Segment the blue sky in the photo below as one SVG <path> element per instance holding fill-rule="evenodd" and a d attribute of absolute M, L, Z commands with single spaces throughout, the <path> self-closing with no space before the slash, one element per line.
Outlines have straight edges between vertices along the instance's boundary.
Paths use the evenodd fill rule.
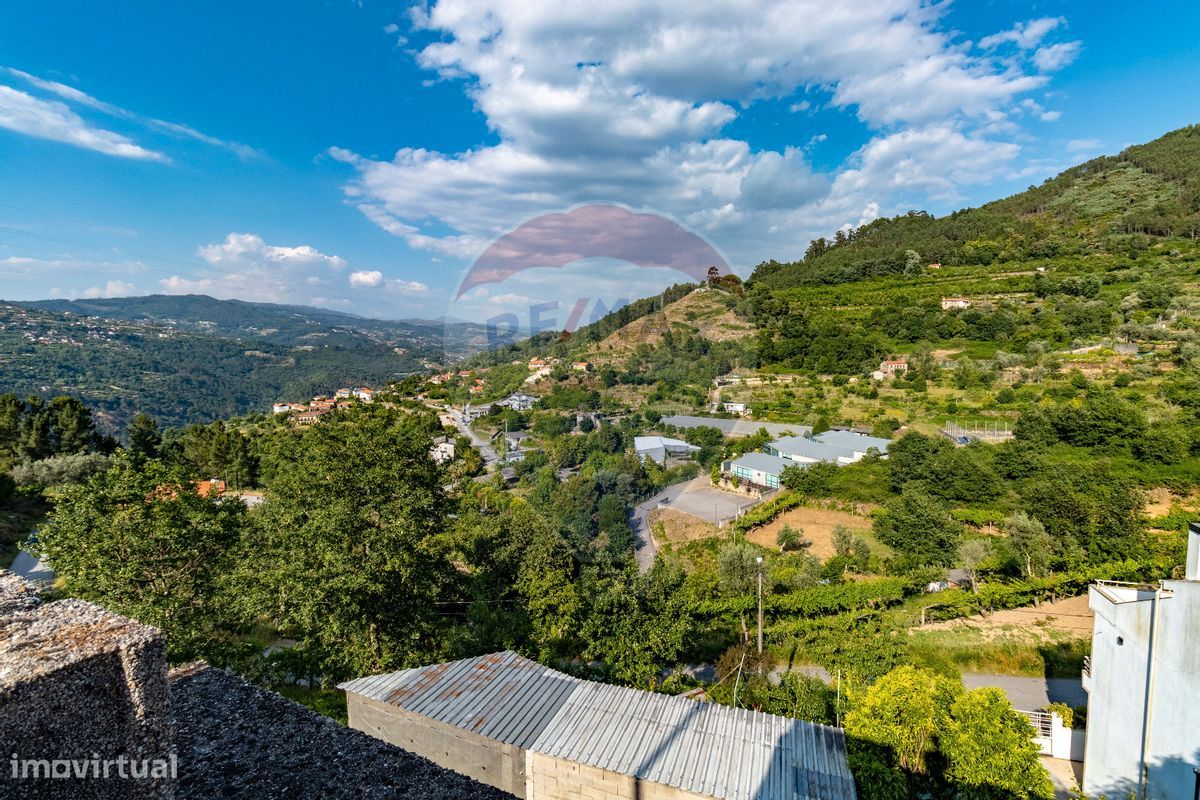
<path fill-rule="evenodd" d="M 744 275 L 760 260 L 798 258 L 811 237 L 914 207 L 940 213 L 1009 194 L 1070 165 L 1200 120 L 1200 12 L 1194 2 L 1162 2 L 1140 9 L 1117 2 L 807 2 L 593 2 L 545 4 L 498 0 L 417 5 L 329 0 L 325 2 L 83 4 L 6 2 L 0 26 L 0 298 L 13 299 L 193 292 L 261 301 L 310 304 L 385 318 L 452 316 L 485 319 L 557 296 L 637 297 L 680 276 L 595 261 L 556 271 L 533 271 L 455 299 L 455 289 L 469 265 L 497 236 L 540 214 L 601 202 L 664 215 L 706 238 Z"/>

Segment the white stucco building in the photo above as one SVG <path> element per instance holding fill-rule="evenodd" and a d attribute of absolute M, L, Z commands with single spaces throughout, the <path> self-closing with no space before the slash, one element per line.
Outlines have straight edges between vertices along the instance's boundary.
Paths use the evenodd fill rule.
<path fill-rule="evenodd" d="M 1200 526 L 1190 525 L 1186 568 L 1182 580 L 1163 580 L 1159 586 L 1098 582 L 1089 589 L 1089 605 L 1095 613 L 1091 660 L 1082 678 L 1089 695 L 1083 790 L 1090 797 L 1125 798 L 1130 791 L 1147 800 L 1193 800 L 1197 779 L 1193 769 L 1200 766 Z"/>

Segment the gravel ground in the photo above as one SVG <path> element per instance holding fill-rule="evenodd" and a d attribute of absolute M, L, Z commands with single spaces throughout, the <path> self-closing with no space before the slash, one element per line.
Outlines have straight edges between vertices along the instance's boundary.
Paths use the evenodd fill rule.
<path fill-rule="evenodd" d="M 171 700 L 178 764 L 177 799 L 188 800 L 249 797 L 258 800 L 297 800 L 301 798 L 330 798 L 432 800 L 513 800 L 512 796 L 440 767 L 424 759 L 330 720 L 278 695 L 259 688 L 221 670 L 201 665 L 176 671 L 171 677 Z"/>

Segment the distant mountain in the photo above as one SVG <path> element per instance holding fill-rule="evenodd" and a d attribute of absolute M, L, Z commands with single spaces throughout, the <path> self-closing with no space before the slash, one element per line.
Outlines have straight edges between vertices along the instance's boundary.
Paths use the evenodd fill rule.
<path fill-rule="evenodd" d="M 1097 158 L 1072 168 L 1024 192 L 971 209 L 963 210 L 938 218 L 921 211 L 875 221 L 850 232 L 839 231 L 833 238 L 813 241 L 803 259 L 795 262 L 766 262 L 758 266 L 751 280 L 770 288 L 834 284 L 917 271 L 932 263 L 949 265 L 975 265 L 1111 253 L 1136 256 L 1153 239 L 1173 236 L 1195 238 L 1200 234 L 1200 126 L 1190 126 L 1169 133 L 1149 143 L 1130 147 L 1117 155 Z"/>
<path fill-rule="evenodd" d="M 485 333 L 481 326 L 420 321 L 378 321 L 322 309 L 220 300 L 194 295 L 64 301 L 0 302 L 0 391 L 44 395 L 67 394 L 81 397 L 96 409 L 111 430 L 118 431 L 138 412 L 147 412 L 167 424 L 183 424 L 266 410 L 274 400 L 300 400 L 347 385 L 378 385 L 466 357 L 477 351 Z"/>

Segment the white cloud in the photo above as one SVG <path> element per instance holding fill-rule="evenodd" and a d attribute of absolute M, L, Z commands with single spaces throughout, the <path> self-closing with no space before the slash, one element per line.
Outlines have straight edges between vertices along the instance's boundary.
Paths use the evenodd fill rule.
<path fill-rule="evenodd" d="M 1031 20 L 1027 22 L 1018 22 L 1010 30 L 991 35 L 983 38 L 979 41 L 979 46 L 985 49 L 993 49 L 1001 45 L 1009 43 L 1015 44 L 1019 49 L 1031 49 L 1037 46 L 1053 29 L 1065 24 L 1066 20 L 1060 17 L 1050 17 Z"/>
<path fill-rule="evenodd" d="M 349 284 L 353 287 L 379 287 L 383 282 L 383 275 L 381 271 L 356 271 L 349 274 Z"/>
<path fill-rule="evenodd" d="M 1033 55 L 1033 63 L 1043 72 L 1052 72 L 1066 67 L 1077 58 L 1082 49 L 1082 43 L 1078 41 L 1059 43 L 1040 48 Z"/>
<path fill-rule="evenodd" d="M 138 160 L 169 161 L 164 154 L 146 149 L 121 134 L 91 126 L 65 104 L 61 102 L 41 99 L 7 86 L 0 85 L 0 127 L 30 136 L 66 143 L 112 156 Z"/>
<path fill-rule="evenodd" d="M 130 120 L 154 129 L 165 132 L 177 137 L 192 139 L 211 146 L 228 150 L 245 159 L 262 155 L 252 147 L 237 142 L 224 140 L 206 134 L 187 125 L 143 116 L 98 99 L 74 87 L 60 82 L 43 79 L 24 71 L 9 67 L 0 69 L 36 88 L 55 95 L 72 103 L 90 108 L 119 119 Z"/>
<path fill-rule="evenodd" d="M 128 297 L 137 294 L 138 290 L 134 284 L 128 282 L 116 280 L 110 280 L 102 287 L 96 286 L 88 288 L 82 291 L 80 296 L 87 299 L 96 298 L 105 298 Z"/>
<path fill-rule="evenodd" d="M 1067 142 L 1067 150 L 1073 153 L 1084 151 L 1092 151 L 1096 150 L 1101 146 L 1102 142 L 1097 139 L 1072 139 Z"/>
<path fill-rule="evenodd" d="M 1016 60 L 992 52 L 1006 43 L 1032 54 L 1063 21 L 1057 17 L 1024 22 L 973 47 L 942 27 L 945 4 L 892 0 L 869 3 L 781 0 L 751 4 L 738 0 L 698 4 L 672 0 L 542 5 L 515 0 L 445 0 L 411 12 L 415 26 L 438 36 L 416 55 L 419 63 L 443 80 L 459 81 L 499 140 L 457 154 L 403 147 L 390 159 L 378 160 L 333 147 L 329 155 L 355 169 L 345 196 L 373 222 L 415 248 L 467 260 L 479 255 L 496 236 L 539 214 L 600 201 L 662 213 L 716 238 L 737 263 L 748 265 L 764 256 L 764 242 L 774 254 L 801 253 L 809 238 L 875 214 L 959 198 L 962 188 L 1005 174 L 1020 154 L 1021 123 L 1058 113 L 1018 105 L 1025 94 L 1044 87 L 1050 79 L 1033 71 L 1028 54 Z M 848 162 L 830 174 L 816 172 L 802 147 L 762 152 L 726 134 L 728 124 L 763 99 L 782 99 L 794 113 L 817 107 L 856 115 L 873 136 Z"/>
<path fill-rule="evenodd" d="M 229 233 L 224 242 L 219 244 L 211 244 L 198 248 L 198 255 L 212 265 L 233 264 L 261 261 L 282 264 L 309 265 L 323 265 L 338 269 L 346 267 L 345 260 L 335 255 L 326 255 L 307 245 L 290 247 L 269 245 L 258 235 L 242 233 Z"/>

